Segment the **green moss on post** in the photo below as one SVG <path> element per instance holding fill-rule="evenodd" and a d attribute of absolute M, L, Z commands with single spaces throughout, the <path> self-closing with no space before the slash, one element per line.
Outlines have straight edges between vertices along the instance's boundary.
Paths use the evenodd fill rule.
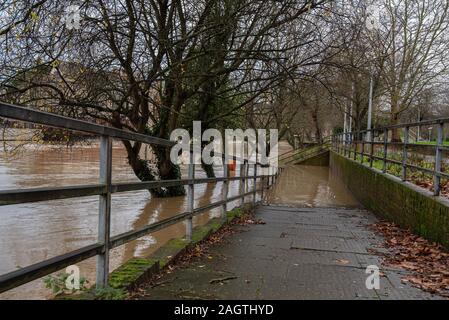
<path fill-rule="evenodd" d="M 139 281 L 143 281 L 145 276 L 149 277 L 153 274 L 159 270 L 159 261 L 153 258 L 133 258 L 117 269 L 113 271 L 110 275 L 109 280 L 109 286 L 117 289 L 124 288 L 128 289 L 134 285 Z"/>

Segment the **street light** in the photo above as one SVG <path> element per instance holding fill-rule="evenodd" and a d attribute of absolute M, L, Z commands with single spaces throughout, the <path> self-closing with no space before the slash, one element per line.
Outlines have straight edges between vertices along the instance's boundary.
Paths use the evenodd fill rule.
<path fill-rule="evenodd" d="M 370 77 L 370 82 L 369 97 L 368 116 L 367 131 L 368 129 L 367 136 L 368 141 L 371 141 L 371 130 L 372 126 L 373 106 L 373 92 L 374 86 L 373 81 L 373 73 L 372 68 L 371 66 Z"/>
<path fill-rule="evenodd" d="M 346 145 L 351 143 L 351 139 L 349 134 L 347 134 L 352 132 L 352 113 L 355 87 L 354 84 L 354 80 L 352 83 L 351 94 L 351 98 L 349 106 L 349 113 L 347 104 L 345 107 L 344 116 L 344 142 Z"/>
<path fill-rule="evenodd" d="M 374 5 L 369 5 L 366 10 L 366 27 L 369 32 L 374 32 L 380 29 L 380 13 L 378 7 Z M 374 71 L 370 60 L 370 78 L 369 101 L 368 110 L 367 137 L 368 141 L 371 141 L 371 133 L 373 113 L 373 100 L 374 78 Z"/>

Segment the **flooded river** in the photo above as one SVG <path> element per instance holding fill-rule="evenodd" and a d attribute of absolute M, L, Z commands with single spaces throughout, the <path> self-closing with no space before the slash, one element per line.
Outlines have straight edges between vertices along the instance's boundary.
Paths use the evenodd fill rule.
<path fill-rule="evenodd" d="M 96 242 L 98 219 L 98 196 L 7 206 L 0 206 L 0 275 L 82 247 Z M 36 149 L 26 149 L 13 158 L 7 158 L 4 154 L 0 154 L 0 189 L 22 189 L 36 187 L 49 187 L 97 183 L 99 172 L 98 145 L 68 149 L 59 147 L 48 147 Z M 340 183 L 331 176 L 328 168 L 298 166 L 287 168 L 275 189 L 270 195 L 270 202 L 274 203 L 305 206 L 328 206 L 332 205 L 355 206 L 356 202 Z M 115 235 L 147 225 L 186 211 L 186 197 L 163 199 L 153 199 L 147 190 L 142 191 L 116 194 L 112 194 L 111 233 Z M 183 222 L 119 247 L 111 251 L 111 271 L 131 258 L 148 256 L 169 239 L 185 236 L 185 226 Z M 45 299 L 51 297 L 51 292 L 45 288 L 42 278 L 0 295 L 0 299 Z M 113 182 L 138 181 L 127 164 L 126 153 L 120 143 L 115 143 L 113 150 Z M 221 199 L 221 183 L 195 186 L 195 206 L 199 207 Z M 95 257 L 78 264 L 82 275 L 93 282 L 95 271 Z M 221 209 L 217 208 L 194 218 L 194 225 L 204 224 L 212 217 L 219 216 Z M 240 184 L 236 181 L 230 183 L 229 196 L 238 195 Z M 196 173 L 196 177 L 206 177 L 200 168 Z M 223 173 L 220 168 L 216 168 L 217 177 Z M 238 202 L 233 202 L 227 209 L 234 207 Z M 183 169 L 183 177 L 187 174 Z"/>

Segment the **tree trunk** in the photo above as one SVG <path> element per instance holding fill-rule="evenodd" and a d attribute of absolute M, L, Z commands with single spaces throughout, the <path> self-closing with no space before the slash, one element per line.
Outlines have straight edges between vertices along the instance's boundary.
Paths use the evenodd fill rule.
<path fill-rule="evenodd" d="M 128 155 L 128 162 L 133 171 L 138 179 L 142 181 L 155 181 L 156 179 L 154 174 L 150 168 L 147 161 L 141 159 L 138 153 L 134 148 L 132 148 L 130 143 L 126 141 L 125 145 Z M 150 189 L 151 194 L 157 197 L 161 195 L 162 189 Z"/>
<path fill-rule="evenodd" d="M 181 171 L 179 165 L 172 164 L 170 157 L 170 148 L 162 147 L 153 147 L 156 154 L 160 180 L 174 180 L 181 179 Z M 158 197 L 169 197 L 182 196 L 186 194 L 184 186 L 174 186 L 172 187 L 163 188 L 163 192 Z"/>
<path fill-rule="evenodd" d="M 319 144 L 323 143 L 322 142 L 322 135 L 321 130 L 318 119 L 318 115 L 316 111 L 313 111 L 312 114 L 312 118 L 314 123 L 315 129 L 316 142 Z"/>
<path fill-rule="evenodd" d="M 157 181 L 157 174 L 149 167 L 148 162 L 140 158 L 139 154 L 140 148 L 138 147 L 132 147 L 130 142 L 124 142 L 128 155 L 128 162 L 136 176 L 142 181 Z M 157 164 L 159 171 L 159 176 L 160 180 L 170 180 L 181 179 L 181 174 L 179 166 L 173 164 L 170 159 L 170 149 L 160 147 L 158 148 L 154 147 L 158 163 Z M 173 187 L 150 189 L 151 194 L 156 197 L 163 197 L 180 196 L 185 195 L 185 190 L 183 186 L 175 186 Z"/>
<path fill-rule="evenodd" d="M 392 142 L 402 142 L 401 137 L 400 128 L 396 128 L 392 129 Z M 399 114 L 395 112 L 392 112 L 391 119 L 391 125 L 395 125 L 399 124 Z"/>
<path fill-rule="evenodd" d="M 213 165 L 207 164 L 205 164 L 202 160 L 201 166 L 204 171 L 206 174 L 208 178 L 215 178 L 216 176 L 213 167 Z"/>

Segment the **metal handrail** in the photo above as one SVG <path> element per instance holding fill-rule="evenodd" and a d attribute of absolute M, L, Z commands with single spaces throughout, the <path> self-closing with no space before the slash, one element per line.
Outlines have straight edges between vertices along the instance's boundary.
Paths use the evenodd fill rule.
<path fill-rule="evenodd" d="M 287 157 L 278 160 L 284 162 L 288 159 L 300 157 L 301 155 L 309 153 L 309 152 L 315 148 L 324 148 L 328 147 L 331 142 L 331 136 L 323 138 L 323 142 L 312 147 L 305 149 L 299 150 L 295 153 L 292 154 Z M 294 160 L 290 160 L 286 162 L 287 164 L 292 162 L 297 160 L 295 158 Z"/>
<path fill-rule="evenodd" d="M 342 133 L 333 135 L 332 140 L 332 147 L 334 151 L 346 157 L 356 160 L 360 155 L 360 163 L 365 164 L 365 157 L 369 158 L 367 164 L 372 168 L 374 160 L 383 161 L 382 172 L 387 173 L 388 164 L 395 164 L 401 166 L 401 178 L 404 182 L 408 180 L 408 170 L 413 169 L 433 176 L 434 196 L 440 196 L 441 192 L 441 178 L 449 179 L 449 173 L 442 172 L 443 151 L 449 151 L 449 147 L 444 145 L 444 128 L 445 124 L 449 123 L 449 118 L 439 118 L 441 119 L 428 120 L 419 122 L 407 123 L 365 130 Z M 410 128 L 420 126 L 426 126 L 428 125 L 437 125 L 437 138 L 435 144 L 419 144 L 410 142 L 409 139 Z M 409 149 L 418 148 L 433 149 L 435 154 L 434 169 L 425 168 L 420 166 L 408 163 L 409 157 Z M 396 160 L 388 158 L 388 147 L 393 146 L 402 148 L 401 156 L 401 160 Z M 392 141 L 389 139 L 390 131 L 403 129 L 403 141 Z M 376 146 L 383 146 L 382 152 L 382 156 L 376 156 L 374 150 Z M 369 153 L 365 152 L 365 145 L 369 146 Z M 376 142 L 376 133 L 378 134 Z M 361 146 L 361 151 L 358 150 Z"/>
<path fill-rule="evenodd" d="M 214 154 L 223 158 L 224 177 L 214 178 L 194 178 L 195 166 L 192 160 L 188 166 L 188 179 L 134 182 L 112 183 L 112 138 L 127 140 L 168 147 L 175 145 L 173 141 L 104 126 L 62 116 L 0 102 L 0 117 L 91 134 L 100 136 L 100 175 L 99 184 L 73 186 L 4 190 L 0 190 L 0 206 L 7 205 L 98 195 L 100 200 L 99 213 L 98 242 L 79 249 L 20 269 L 0 276 L 0 293 L 19 286 L 59 270 L 72 264 L 97 256 L 96 271 L 96 284 L 98 288 L 107 287 L 109 271 L 109 251 L 114 248 L 187 219 L 186 230 L 186 238 L 190 242 L 192 234 L 192 218 L 212 208 L 221 207 L 221 217 L 225 219 L 228 202 L 240 200 L 242 205 L 246 196 L 253 195 L 253 205 L 256 205 L 256 194 L 265 190 L 275 183 L 282 169 L 269 167 L 267 175 L 257 175 L 258 162 L 253 163 L 254 169 L 254 175 L 248 175 L 249 163 L 248 159 L 222 154 Z M 184 185 L 188 186 L 188 211 L 143 227 L 110 237 L 111 205 L 111 194 L 115 193 Z M 215 202 L 199 208 L 194 208 L 194 185 L 211 183 L 224 182 L 221 201 Z M 226 160 L 240 160 L 240 175 L 236 177 L 230 177 Z M 240 181 L 240 194 L 233 197 L 228 197 L 227 189 L 229 181 Z M 245 181 L 253 179 L 253 190 L 245 192 Z M 257 189 L 257 179 L 266 180 L 261 189 Z"/>

